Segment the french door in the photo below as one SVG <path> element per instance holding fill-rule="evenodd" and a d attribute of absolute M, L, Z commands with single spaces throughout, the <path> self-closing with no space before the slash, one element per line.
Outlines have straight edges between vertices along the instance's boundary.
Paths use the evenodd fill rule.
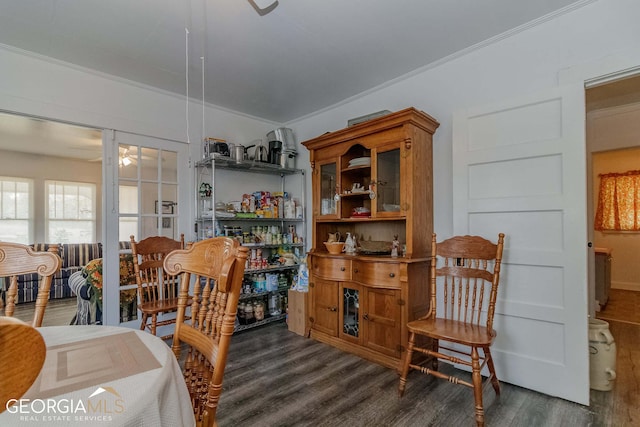
<path fill-rule="evenodd" d="M 105 177 L 105 211 L 103 251 L 104 297 L 104 318 L 106 324 L 119 324 L 123 326 L 139 327 L 140 317 L 136 309 L 137 299 L 135 282 L 120 274 L 120 259 L 129 253 L 120 242 L 129 242 L 131 234 L 138 241 L 146 237 L 158 235 L 176 239 L 189 228 L 191 190 L 189 192 L 188 145 L 183 143 L 116 131 L 105 131 L 103 138 L 106 162 L 103 168 Z"/>

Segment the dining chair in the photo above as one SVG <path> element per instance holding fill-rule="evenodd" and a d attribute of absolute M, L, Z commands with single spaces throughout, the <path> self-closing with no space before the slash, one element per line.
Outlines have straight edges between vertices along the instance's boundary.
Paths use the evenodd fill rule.
<path fill-rule="evenodd" d="M 248 249 L 242 246 L 234 239 L 226 237 L 216 237 L 191 244 L 188 249 L 174 251 L 165 257 L 164 266 L 168 274 L 181 275 L 177 319 L 172 345 L 172 349 L 179 359 L 183 344 L 187 352 L 183 371 L 188 390 L 191 397 L 197 426 L 209 427 L 215 425 L 216 414 L 231 337 L 233 333 L 237 306 L 241 289 Z M 193 291 L 189 299 L 190 287 Z"/>
<path fill-rule="evenodd" d="M 479 236 L 456 236 L 438 243 L 434 232 L 432 239 L 430 274 L 430 306 L 426 315 L 407 324 L 409 335 L 407 351 L 400 364 L 401 377 L 398 390 L 401 397 L 404 393 L 409 371 L 414 370 L 472 388 L 474 393 L 476 422 L 478 426 L 484 426 L 484 412 L 482 394 L 483 387 L 481 370 L 486 366 L 490 372 L 486 382 L 491 382 L 496 394 L 500 395 L 500 387 L 490 350 L 496 335 L 493 325 L 505 234 L 500 233 L 496 244 Z M 470 382 L 461 376 L 448 375 L 438 370 L 438 359 L 469 367 L 472 373 Z M 414 352 L 420 353 L 418 357 L 414 360 Z M 441 345 L 442 340 L 447 346 Z"/>
<path fill-rule="evenodd" d="M 138 307 L 142 314 L 140 330 L 148 329 L 155 336 L 158 327 L 175 323 L 175 318 L 165 318 L 159 321 L 157 317 L 161 314 L 171 313 L 177 311 L 178 283 L 178 278 L 167 274 L 163 268 L 163 260 L 168 253 L 177 249 L 184 249 L 184 234 L 181 234 L 179 241 L 163 236 L 151 236 L 136 242 L 134 235 L 130 236 L 132 255 L 139 302 Z M 172 338 L 170 334 L 161 337 L 163 339 Z"/>
<path fill-rule="evenodd" d="M 0 376 L 0 413 L 7 409 L 7 404 L 11 402 L 10 407 L 17 402 L 12 399 L 19 400 L 34 382 L 38 376 L 45 361 L 46 347 L 44 340 L 36 328 L 15 318 L 3 316 L 0 320 L 0 365 L 2 372 Z"/>
<path fill-rule="evenodd" d="M 58 245 L 50 245 L 48 252 L 34 252 L 30 246 L 18 243 L 0 242 L 0 277 L 8 277 L 9 285 L 6 295 L 7 300 L 4 309 L 5 316 L 13 317 L 18 290 L 18 275 L 31 274 L 40 276 L 32 326 L 41 327 L 49 296 L 53 275 L 61 268 L 61 259 L 58 255 Z"/>

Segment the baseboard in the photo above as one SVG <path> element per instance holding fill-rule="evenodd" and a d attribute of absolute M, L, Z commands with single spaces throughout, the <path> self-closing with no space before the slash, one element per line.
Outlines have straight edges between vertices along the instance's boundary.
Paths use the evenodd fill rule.
<path fill-rule="evenodd" d="M 614 289 L 636 291 L 640 292 L 640 283 L 632 282 L 617 282 L 612 281 L 611 284 L 611 288 Z"/>

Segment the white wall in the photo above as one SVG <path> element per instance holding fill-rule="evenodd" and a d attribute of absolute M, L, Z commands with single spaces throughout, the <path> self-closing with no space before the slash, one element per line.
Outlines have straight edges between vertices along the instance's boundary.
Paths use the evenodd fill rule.
<path fill-rule="evenodd" d="M 640 66 L 640 52 L 636 46 L 640 38 L 640 26 L 636 23 L 640 13 L 640 3 L 635 0 L 599 0 L 574 11 L 528 29 L 509 37 L 432 67 L 427 68 L 314 115 L 286 124 L 294 129 L 298 142 L 345 127 L 348 119 L 381 110 L 396 111 L 412 105 L 435 117 L 441 124 L 434 137 L 434 230 L 443 237 L 452 234 L 452 113 L 457 110 L 507 99 L 558 85 L 559 73 L 591 63 L 615 54 Z M 308 168 L 308 157 L 302 146 L 299 160 L 304 159 Z"/>

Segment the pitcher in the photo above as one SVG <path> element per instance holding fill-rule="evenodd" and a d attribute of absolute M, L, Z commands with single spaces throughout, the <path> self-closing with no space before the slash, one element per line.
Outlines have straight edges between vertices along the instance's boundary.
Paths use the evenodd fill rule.
<path fill-rule="evenodd" d="M 351 233 L 347 231 L 347 236 L 345 240 L 344 251 L 345 253 L 349 254 L 353 254 L 357 251 L 356 250 L 355 240 L 351 237 Z"/>
<path fill-rule="evenodd" d="M 335 233 L 328 233 L 328 238 L 327 243 L 338 242 L 340 241 L 341 236 L 340 232 L 336 231 Z"/>

